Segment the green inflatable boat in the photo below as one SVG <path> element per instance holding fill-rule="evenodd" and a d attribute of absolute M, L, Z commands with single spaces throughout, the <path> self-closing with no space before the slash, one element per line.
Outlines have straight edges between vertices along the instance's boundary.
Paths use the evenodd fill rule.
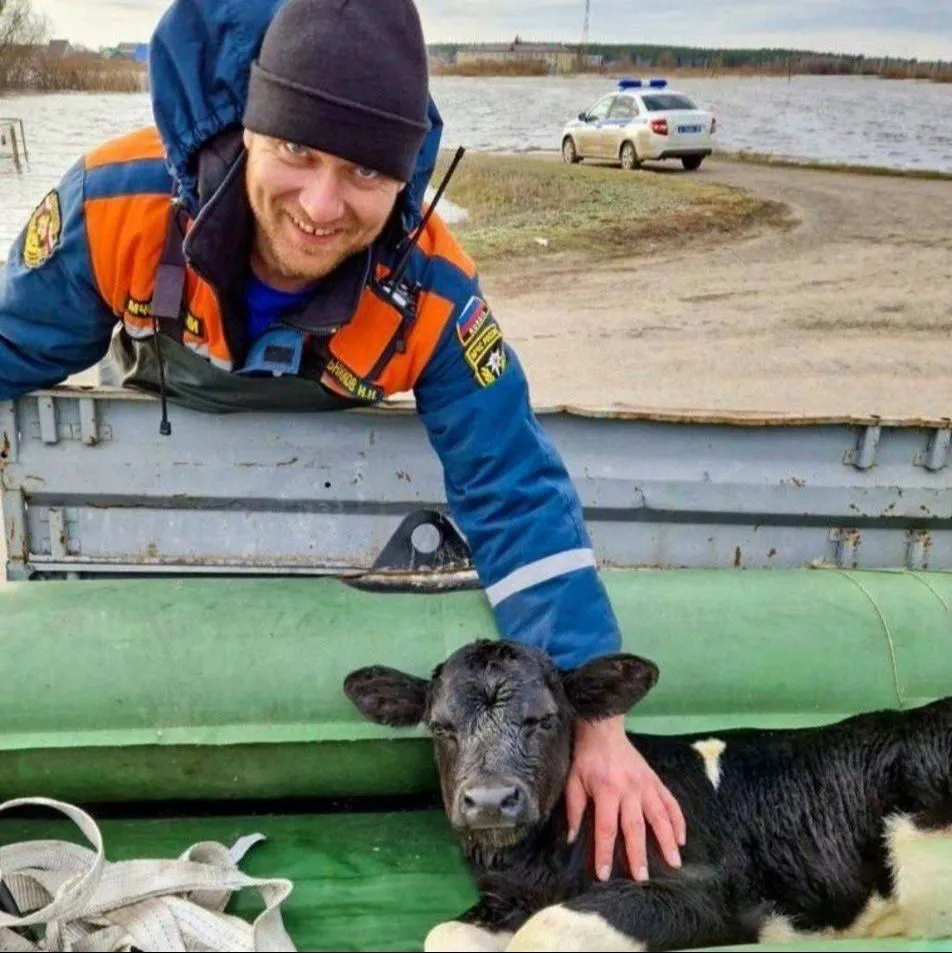
<path fill-rule="evenodd" d="M 459 645 L 497 635 L 486 600 L 445 524 L 410 516 L 442 509 L 439 470 L 414 417 L 399 408 L 358 415 L 220 418 L 177 410 L 173 441 L 158 436 L 153 401 L 115 392 L 64 388 L 0 405 L 0 502 L 6 583 L 0 582 L 0 624 L 5 690 L 0 696 L 0 776 L 6 796 L 44 796 L 83 805 L 101 822 L 108 859 L 174 857 L 195 842 L 265 834 L 241 865 L 251 875 L 293 880 L 284 921 L 300 951 L 419 951 L 430 927 L 465 910 L 476 899 L 438 801 L 430 744 L 419 731 L 382 729 L 363 720 L 342 695 L 343 677 L 357 667 L 383 662 L 424 676 Z M 875 708 L 910 708 L 952 693 L 952 484 L 947 421 L 824 420 L 558 410 L 542 415 L 579 487 L 627 650 L 652 658 L 661 669 L 661 683 L 629 717 L 637 731 L 666 733 L 822 724 Z M 764 950 L 952 950 L 952 941 L 912 939 L 758 947 Z M 0 818 L 0 844 L 40 837 L 73 837 L 65 822 L 23 815 Z"/>
<path fill-rule="evenodd" d="M 432 800 L 436 782 L 428 742 L 415 731 L 388 730 L 363 722 L 340 691 L 344 676 L 355 667 L 384 661 L 425 675 L 452 650 L 475 637 L 494 637 L 493 621 L 480 592 L 422 594 L 366 592 L 335 579 L 151 579 L 7 584 L 0 591 L 8 691 L 0 699 L 0 772 L 17 791 L 100 806 L 109 858 L 174 856 L 194 841 L 229 840 L 258 830 L 269 839 L 250 854 L 243 868 L 256 875 L 289 877 L 296 886 L 284 912 L 288 929 L 301 950 L 415 950 L 433 924 L 459 913 L 475 900 L 443 814 Z M 912 707 L 938 697 L 952 684 L 952 575 L 932 573 L 848 571 L 620 571 L 604 574 L 626 636 L 626 648 L 656 660 L 663 674 L 658 687 L 629 717 L 636 730 L 669 733 L 729 727 L 824 724 L 863 709 Z M 44 820 L 0 820 L 4 842 L 49 835 L 58 826 Z M 892 943 L 888 949 L 952 949 L 952 943 Z M 875 945 L 830 942 L 809 949 L 874 949 Z"/>

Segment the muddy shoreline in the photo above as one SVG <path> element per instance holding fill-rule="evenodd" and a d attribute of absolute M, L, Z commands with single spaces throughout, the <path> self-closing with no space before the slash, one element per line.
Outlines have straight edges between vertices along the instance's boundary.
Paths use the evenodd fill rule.
<path fill-rule="evenodd" d="M 736 239 L 713 235 L 686 248 L 591 264 L 564 257 L 492 269 L 483 279 L 485 293 L 528 372 L 535 403 L 622 404 L 659 408 L 898 416 L 952 416 L 952 182 L 720 161 L 713 159 L 695 175 L 785 203 L 792 210 L 793 228 L 763 230 Z"/>

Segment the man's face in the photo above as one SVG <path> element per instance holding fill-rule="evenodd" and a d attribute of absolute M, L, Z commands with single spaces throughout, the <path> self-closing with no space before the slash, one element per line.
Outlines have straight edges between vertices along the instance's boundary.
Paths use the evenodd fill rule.
<path fill-rule="evenodd" d="M 246 187 L 256 224 L 251 266 L 257 276 L 271 286 L 286 291 L 300 290 L 329 274 L 346 259 L 370 245 L 380 233 L 392 211 L 403 183 L 325 152 L 246 131 L 243 138 L 248 152 Z"/>

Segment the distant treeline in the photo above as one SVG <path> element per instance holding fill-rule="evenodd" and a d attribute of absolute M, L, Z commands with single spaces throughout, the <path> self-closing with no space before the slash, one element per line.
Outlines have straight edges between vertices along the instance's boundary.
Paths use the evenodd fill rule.
<path fill-rule="evenodd" d="M 20 90 L 47 92 L 70 90 L 120 92 L 138 92 L 147 88 L 147 75 L 144 66 L 126 61 L 106 61 L 93 54 L 77 54 L 64 57 L 56 57 L 41 51 L 23 52 L 5 56 L 0 50 L 0 92 Z"/>
<path fill-rule="evenodd" d="M 453 75 L 474 77 L 483 76 L 506 76 L 517 77 L 549 75 L 550 69 L 546 62 L 541 60 L 518 60 L 514 61 L 480 61 L 464 63 L 457 63 L 445 66 L 439 65 L 433 72 Z"/>
<path fill-rule="evenodd" d="M 867 75 L 889 78 L 916 78 L 952 81 L 952 62 L 930 61 L 890 57 L 881 57 L 774 48 L 750 49 L 729 49 L 647 44 L 605 44 L 591 43 L 588 48 L 588 54 L 602 57 L 602 67 L 590 67 L 584 71 L 617 71 L 629 68 L 644 70 L 683 70 L 706 71 L 714 75 L 720 72 L 770 74 Z M 430 54 L 438 60 L 452 65 L 459 50 L 478 51 L 482 44 L 444 43 L 429 45 Z"/>
<path fill-rule="evenodd" d="M 132 92 L 145 89 L 146 73 L 144 66 L 129 61 L 105 60 L 97 54 L 73 51 L 66 41 L 50 42 L 50 23 L 46 17 L 34 9 L 32 0 L 0 0 L 0 92 L 23 90 L 37 91 L 90 90 Z"/>

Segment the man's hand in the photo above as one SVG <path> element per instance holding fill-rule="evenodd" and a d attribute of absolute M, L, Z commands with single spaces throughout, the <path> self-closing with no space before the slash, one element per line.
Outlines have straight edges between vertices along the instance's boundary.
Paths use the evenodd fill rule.
<path fill-rule="evenodd" d="M 593 798 L 595 809 L 595 871 L 600 880 L 607 880 L 611 872 L 616 838 L 620 822 L 631 872 L 637 881 L 648 880 L 645 820 L 650 823 L 665 858 L 672 867 L 681 867 L 678 846 L 686 844 L 686 824 L 678 803 L 645 760 L 631 744 L 625 733 L 623 716 L 619 716 L 596 722 L 580 722 L 576 729 L 576 745 L 573 763 L 566 787 L 566 801 L 570 842 L 577 835 L 589 797 Z"/>

